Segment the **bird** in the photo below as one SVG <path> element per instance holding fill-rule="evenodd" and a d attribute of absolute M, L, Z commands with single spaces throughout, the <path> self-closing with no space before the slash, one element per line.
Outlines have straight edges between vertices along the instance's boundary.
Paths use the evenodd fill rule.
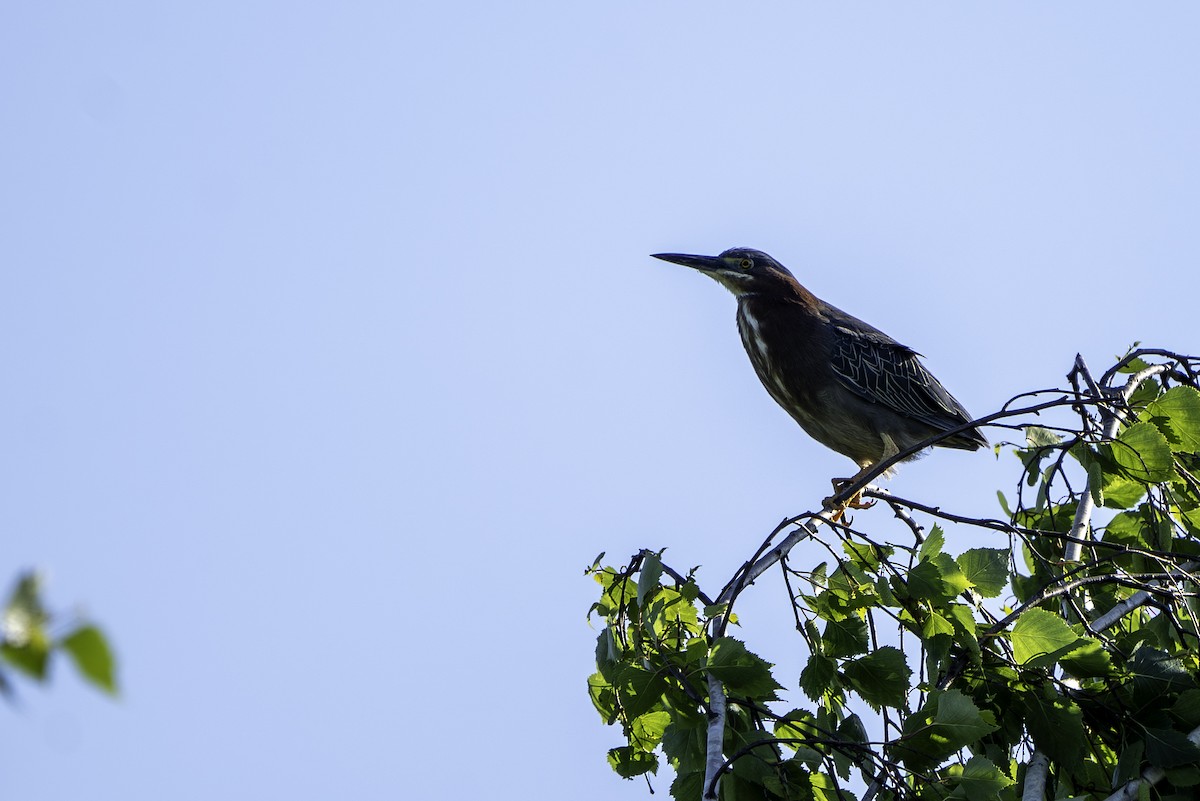
<path fill-rule="evenodd" d="M 920 354 L 869 324 L 816 297 L 779 262 L 762 251 L 739 247 L 711 256 L 671 253 L 651 254 L 654 258 L 692 268 L 719 282 L 737 298 L 737 329 L 755 371 L 770 396 L 816 441 L 854 461 L 860 469 L 851 479 L 833 478 L 834 495 L 825 499 L 826 509 L 834 505 L 840 488 L 856 484 L 881 463 L 936 435 L 947 435 L 932 444 L 942 447 L 974 451 L 989 444 L 968 412 L 922 364 Z M 861 508 L 860 491 L 839 506 Z M 923 451 L 906 456 L 902 461 L 918 458 Z"/>

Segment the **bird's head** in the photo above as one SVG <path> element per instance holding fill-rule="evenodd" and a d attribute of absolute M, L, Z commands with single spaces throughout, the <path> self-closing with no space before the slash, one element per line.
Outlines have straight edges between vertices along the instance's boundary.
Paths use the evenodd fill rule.
<path fill-rule="evenodd" d="M 732 248 L 716 256 L 709 256 L 669 253 L 652 254 L 654 258 L 690 267 L 708 275 L 739 297 L 748 295 L 787 291 L 796 286 L 796 281 L 790 272 L 781 264 L 764 252 L 747 248 Z"/>

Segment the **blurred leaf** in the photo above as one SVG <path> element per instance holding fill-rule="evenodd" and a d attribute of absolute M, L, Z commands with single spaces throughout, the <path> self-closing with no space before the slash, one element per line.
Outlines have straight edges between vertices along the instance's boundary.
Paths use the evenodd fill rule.
<path fill-rule="evenodd" d="M 47 676 L 48 658 L 50 649 L 48 640 L 42 631 L 38 630 L 20 646 L 7 643 L 0 645 L 0 655 L 10 664 L 30 676 L 39 680 L 44 680 Z"/>
<path fill-rule="evenodd" d="M 44 635 L 43 628 L 49 618 L 40 598 L 40 577 L 35 571 L 28 571 L 21 574 L 4 610 L 4 617 L 0 630 L 3 634 L 3 641 L 19 646 L 33 638 Z"/>
<path fill-rule="evenodd" d="M 882 706 L 902 707 L 910 684 L 911 670 L 907 665 L 904 654 L 898 649 L 890 646 L 883 646 L 869 654 L 844 665 L 843 672 L 850 684 L 860 696 L 876 709 Z"/>
<path fill-rule="evenodd" d="M 117 691 L 115 677 L 115 660 L 105 637 L 96 626 L 86 625 L 78 628 L 61 640 L 60 645 L 73 659 L 80 673 L 87 679 L 109 693 L 115 695 Z"/>
<path fill-rule="evenodd" d="M 1008 582 L 1009 552 L 1005 549 L 977 548 L 965 552 L 957 558 L 957 562 L 965 576 L 982 596 L 992 598 L 999 596 Z"/>

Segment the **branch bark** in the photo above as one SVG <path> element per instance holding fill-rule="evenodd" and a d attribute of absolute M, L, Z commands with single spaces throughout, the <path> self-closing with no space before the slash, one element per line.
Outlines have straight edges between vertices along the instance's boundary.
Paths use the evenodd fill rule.
<path fill-rule="evenodd" d="M 715 801 L 718 797 L 720 772 L 724 764 L 723 746 L 726 711 L 726 699 L 722 683 L 710 673 L 706 676 L 709 692 L 709 705 L 706 750 L 706 760 L 703 798 Z"/>

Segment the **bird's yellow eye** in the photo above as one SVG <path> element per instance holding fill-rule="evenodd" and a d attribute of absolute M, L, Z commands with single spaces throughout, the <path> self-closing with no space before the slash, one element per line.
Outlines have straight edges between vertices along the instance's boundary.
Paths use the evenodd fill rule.
<path fill-rule="evenodd" d="M 754 263 L 751 259 L 747 258 L 742 258 L 739 262 L 740 268 L 747 271 L 753 267 Z"/>

